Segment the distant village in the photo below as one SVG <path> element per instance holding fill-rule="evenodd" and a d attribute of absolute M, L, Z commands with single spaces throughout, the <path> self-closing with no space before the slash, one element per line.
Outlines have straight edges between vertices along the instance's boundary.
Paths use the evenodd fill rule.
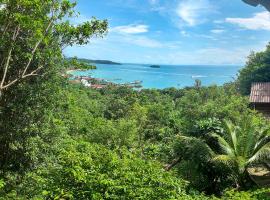
<path fill-rule="evenodd" d="M 68 73 L 68 76 L 70 83 L 76 84 L 80 84 L 86 87 L 96 89 L 101 89 L 105 88 L 109 86 L 119 87 L 120 86 L 124 86 L 132 88 L 142 88 L 142 81 L 137 81 L 125 83 L 115 83 L 111 81 L 105 79 L 89 77 L 90 76 L 75 76 L 71 74 L 73 73 Z"/>

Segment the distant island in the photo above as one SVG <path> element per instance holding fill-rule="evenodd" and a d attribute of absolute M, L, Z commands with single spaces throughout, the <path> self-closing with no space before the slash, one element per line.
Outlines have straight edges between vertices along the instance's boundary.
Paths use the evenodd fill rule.
<path fill-rule="evenodd" d="M 158 65 L 152 65 L 149 67 L 154 68 L 160 68 L 160 66 Z"/>
<path fill-rule="evenodd" d="M 104 64 L 117 65 L 121 65 L 121 63 L 119 63 L 107 60 L 96 60 L 81 58 L 77 58 L 78 61 L 87 63 L 98 64 Z"/>

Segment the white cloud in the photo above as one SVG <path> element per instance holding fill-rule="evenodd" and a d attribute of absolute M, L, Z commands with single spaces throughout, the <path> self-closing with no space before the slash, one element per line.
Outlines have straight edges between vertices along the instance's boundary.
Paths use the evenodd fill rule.
<path fill-rule="evenodd" d="M 200 49 L 195 50 L 191 52 L 192 51 L 181 51 L 183 50 L 176 51 L 170 54 L 165 55 L 161 55 L 167 59 L 162 63 L 166 63 L 175 64 L 189 64 L 200 65 L 204 64 L 217 65 L 228 65 L 226 64 L 243 65 L 246 61 L 248 56 L 252 50 L 256 51 L 260 51 L 264 49 L 267 42 L 260 42 L 260 43 L 256 45 L 236 47 L 230 48 L 232 49 L 217 47 L 211 47 Z M 156 57 L 156 60 L 158 60 L 158 57 Z"/>
<path fill-rule="evenodd" d="M 256 13 L 250 18 L 226 18 L 226 22 L 227 22 L 238 25 L 239 26 L 246 29 L 253 30 L 270 30 L 270 13 L 266 11 L 264 12 Z"/>
<path fill-rule="evenodd" d="M 190 26 L 194 26 L 203 23 L 207 20 L 206 17 L 209 13 L 213 12 L 214 10 L 213 6 L 210 4 L 208 0 L 195 0 L 197 1 L 191 0 L 182 0 L 179 4 L 176 10 L 177 15 L 181 18 L 182 22 Z"/>
<path fill-rule="evenodd" d="M 214 29 L 210 31 L 212 32 L 210 33 L 219 34 L 224 33 L 226 31 L 222 29 Z"/>
<path fill-rule="evenodd" d="M 223 47 L 217 47 L 217 45 L 210 46 L 203 48 L 198 48 L 186 50 L 179 42 L 174 48 L 168 49 L 169 46 L 177 43 L 172 41 L 169 43 L 162 43 L 149 38 L 142 39 L 143 36 L 133 35 L 126 35 L 129 39 L 121 37 L 119 36 L 109 37 L 107 42 L 102 40 L 98 43 L 89 44 L 82 47 L 74 46 L 65 50 L 65 55 L 70 57 L 73 56 L 97 59 L 107 59 L 120 62 L 129 63 L 149 63 L 172 64 L 199 64 L 197 65 L 208 64 L 218 65 L 225 64 L 237 64 L 243 65 L 246 61 L 248 56 L 252 50 L 257 51 L 263 50 L 268 41 L 256 41 L 256 43 L 250 45 Z M 138 50 L 137 46 L 142 47 L 150 46 L 154 48 L 141 48 Z M 160 47 L 163 51 L 156 48 L 156 46 Z M 128 52 L 126 49 L 129 48 Z"/>
<path fill-rule="evenodd" d="M 163 44 L 160 42 L 156 40 L 143 36 L 137 36 L 133 37 L 127 37 L 123 38 L 125 42 L 138 46 L 152 48 L 159 48 L 163 47 Z"/>
<path fill-rule="evenodd" d="M 108 44 L 114 45 L 116 47 L 122 46 L 119 48 L 126 48 L 126 46 L 134 46 L 150 48 L 155 48 L 170 47 L 171 43 L 167 42 L 168 43 L 163 43 L 155 39 L 145 36 L 141 35 L 125 34 L 109 33 L 109 35 L 104 39 L 98 39 L 92 40 L 91 44 L 89 45 L 103 45 L 101 46 Z"/>
<path fill-rule="evenodd" d="M 148 32 L 149 27 L 146 25 L 139 25 L 132 24 L 124 26 L 119 26 L 111 28 L 110 30 L 111 32 L 115 32 L 125 34 L 137 34 L 144 33 Z"/>
<path fill-rule="evenodd" d="M 125 45 L 131 45 L 152 49 L 156 49 L 154 50 L 161 49 L 165 49 L 170 50 L 179 48 L 182 44 L 182 42 L 180 41 L 160 41 L 146 36 L 136 35 L 125 35 L 125 36 L 117 39 L 117 43 L 119 44 L 120 39 L 121 41 L 121 43 Z"/>

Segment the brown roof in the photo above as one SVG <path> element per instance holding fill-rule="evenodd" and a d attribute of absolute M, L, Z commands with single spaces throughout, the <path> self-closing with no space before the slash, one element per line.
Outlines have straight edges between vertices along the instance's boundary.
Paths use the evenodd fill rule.
<path fill-rule="evenodd" d="M 266 83 L 260 82 L 262 83 L 253 83 L 251 88 L 250 101 L 250 102 L 255 103 L 270 103 L 270 82 L 264 82 Z"/>

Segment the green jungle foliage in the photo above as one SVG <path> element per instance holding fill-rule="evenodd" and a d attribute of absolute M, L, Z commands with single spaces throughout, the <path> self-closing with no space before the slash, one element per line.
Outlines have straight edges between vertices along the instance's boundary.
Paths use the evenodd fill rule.
<path fill-rule="evenodd" d="M 241 70 L 240 71 L 238 79 L 238 82 L 241 93 L 245 95 L 249 95 L 251 87 L 252 82 L 269 82 L 270 78 L 270 45 L 267 45 L 267 47 L 265 51 L 260 52 L 256 53 L 254 51 L 249 57 L 245 67 Z"/>
<path fill-rule="evenodd" d="M 244 96 L 242 107 L 230 107 L 228 101 L 221 103 L 219 98 L 214 98 L 204 105 L 190 100 L 190 107 L 179 109 L 177 102 L 185 101 L 190 96 L 199 93 L 198 99 L 202 99 L 206 91 L 212 91 L 213 96 L 218 97 L 218 93 L 225 93 L 224 98 L 239 100 L 240 96 L 232 93 L 232 89 L 214 86 L 209 88 L 174 90 L 143 90 L 139 92 L 128 88 L 109 88 L 97 91 L 70 84 L 63 79 L 57 79 L 52 85 L 45 83 L 49 90 L 42 89 L 38 92 L 41 96 L 46 95 L 46 100 L 39 96 L 35 98 L 30 92 L 25 102 L 21 101 L 20 107 L 24 108 L 31 103 L 45 109 L 24 110 L 18 109 L 18 105 L 10 101 L 9 110 L 13 111 L 12 116 L 19 116 L 10 121 L 13 130 L 17 130 L 12 139 L 12 156 L 7 159 L 6 167 L 3 167 L 2 176 L 3 186 L 0 194 L 6 198 L 29 199 L 140 199 L 211 199 L 218 198 L 203 196 L 200 192 L 209 194 L 224 195 L 223 199 L 264 199 L 266 191 L 258 190 L 239 192 L 227 189 L 247 190 L 256 187 L 245 173 L 246 166 L 250 162 L 243 160 L 252 158 L 255 154 L 244 154 L 245 150 L 240 148 L 238 153 L 241 157 L 230 154 L 230 137 L 232 133 L 227 130 L 228 126 L 233 130 L 237 129 L 236 136 L 240 147 L 249 141 L 248 148 L 253 149 L 258 137 L 258 133 L 268 124 L 260 116 L 249 109 Z M 208 115 L 201 119 L 192 118 L 193 126 L 189 124 L 193 131 L 187 132 L 186 118 L 179 113 L 192 109 L 191 113 L 199 113 L 204 107 L 211 106 L 214 102 L 222 107 L 228 106 L 229 110 L 219 119 L 217 114 L 223 110 L 212 111 L 216 118 L 210 119 Z M 166 170 L 166 164 L 171 163 L 178 155 L 182 158 L 170 171 Z M 239 128 L 220 122 L 224 119 L 233 120 L 240 123 Z M 44 108 L 49 99 L 51 94 L 52 99 L 50 105 Z M 259 129 L 250 129 L 252 125 Z M 245 116 L 239 114 L 246 111 Z M 178 93 L 184 96 L 178 97 Z M 25 90 L 31 91 L 30 87 Z"/>
<path fill-rule="evenodd" d="M 78 59 L 75 57 L 76 58 L 69 59 L 65 59 L 64 64 L 64 65 L 66 69 L 75 70 L 90 70 L 97 69 L 97 67 L 96 66 L 91 64 L 88 62 L 80 61 L 82 60 Z"/>
<path fill-rule="evenodd" d="M 108 87 L 99 91 L 72 84 L 60 74 L 68 65 L 62 54 L 62 49 L 71 45 L 88 43 L 89 37 L 105 35 L 108 22 L 95 19 L 78 26 L 71 25 L 66 19 L 75 14 L 74 8 L 75 4 L 65 0 L 2 0 L 0 12 L 0 128 L 0 199 L 162 199 L 205 200 L 209 199 L 244 200 L 269 199 L 270 190 L 266 188 L 258 188 L 248 175 L 247 168 L 262 162 L 267 162 L 269 158 L 269 123 L 261 115 L 250 109 L 247 97 L 239 94 L 237 84 L 233 83 L 220 87 L 216 86 L 204 87 L 197 81 L 195 87 L 180 89 L 170 88 L 162 90 L 144 90 L 138 91 L 124 87 Z"/>

